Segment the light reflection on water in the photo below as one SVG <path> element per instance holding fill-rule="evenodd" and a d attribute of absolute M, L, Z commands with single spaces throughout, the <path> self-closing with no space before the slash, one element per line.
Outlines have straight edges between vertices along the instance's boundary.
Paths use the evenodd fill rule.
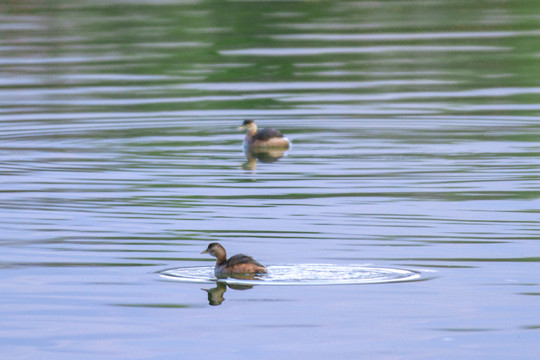
<path fill-rule="evenodd" d="M 0 346 L 4 358 L 165 358 L 210 356 L 205 339 L 211 339 L 223 358 L 237 358 L 239 354 L 271 359 L 293 353 L 312 358 L 381 358 L 381 353 L 393 358 L 530 358 L 537 357 L 539 232 L 538 217 L 539 120 L 538 111 L 538 29 L 535 2 L 507 4 L 415 2 L 228 2 L 226 6 L 216 2 L 144 2 L 128 8 L 123 1 L 104 0 L 96 4 L 71 2 L 11 3 L 0 6 L 0 140 L 1 310 Z M 230 291 L 217 320 L 197 284 L 158 281 L 157 272 L 173 267 L 198 267 L 209 262 L 198 253 L 215 240 L 234 251 L 252 254 L 266 264 L 332 263 L 336 266 L 368 263 L 376 268 L 437 270 L 437 277 L 429 281 L 392 283 L 383 286 L 255 287 L 250 291 Z M 279 128 L 294 144 L 286 154 L 243 154 L 243 134 L 235 130 L 245 118 L 253 118 L 262 126 Z M 227 286 L 205 290 L 212 305 L 221 304 Z"/>

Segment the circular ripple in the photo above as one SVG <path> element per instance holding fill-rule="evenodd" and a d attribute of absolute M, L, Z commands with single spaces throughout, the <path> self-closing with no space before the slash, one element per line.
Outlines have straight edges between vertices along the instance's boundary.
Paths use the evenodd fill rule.
<path fill-rule="evenodd" d="M 257 278 L 248 280 L 235 278 L 217 279 L 214 275 L 214 267 L 183 267 L 161 271 L 160 275 L 168 279 L 183 282 L 212 283 L 218 281 L 230 284 L 247 285 L 321 285 L 344 284 L 369 284 L 420 280 L 421 276 L 420 272 L 404 269 L 386 268 L 352 265 L 343 266 L 327 264 L 303 264 L 301 265 L 287 265 L 267 266 L 268 273 Z"/>

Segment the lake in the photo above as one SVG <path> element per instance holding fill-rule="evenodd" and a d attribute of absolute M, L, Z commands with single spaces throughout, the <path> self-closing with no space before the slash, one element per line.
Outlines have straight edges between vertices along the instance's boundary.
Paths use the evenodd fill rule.
<path fill-rule="evenodd" d="M 212 1 L 49 0 L 45 1 L 8 1 L 0 5 L 0 246 L 0 357 L 4 359 L 277 359 L 537 359 L 540 353 L 540 3 L 535 1 Z M 345 267 L 407 270 L 421 275 L 417 280 L 384 283 L 268 286 L 175 281 L 161 275 L 170 268 L 212 267 L 216 259 L 200 253 L 212 242 L 222 243 L 230 254 L 247 253 L 271 269 Z M 245 155 L 242 146 L 244 134 L 236 128 L 246 119 L 253 119 L 262 127 L 279 128 L 294 144 L 286 153 L 259 158 Z"/>

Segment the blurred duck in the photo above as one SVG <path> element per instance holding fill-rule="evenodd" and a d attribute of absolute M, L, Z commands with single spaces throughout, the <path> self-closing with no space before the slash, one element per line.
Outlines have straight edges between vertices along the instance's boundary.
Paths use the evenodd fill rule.
<path fill-rule="evenodd" d="M 214 270 L 216 277 L 232 274 L 262 274 L 267 272 L 266 268 L 261 264 L 249 256 L 241 254 L 235 255 L 228 259 L 225 248 L 220 243 L 210 243 L 205 251 L 201 252 L 201 254 L 209 254 L 217 258 L 216 264 Z"/>
<path fill-rule="evenodd" d="M 244 142 L 245 145 L 251 149 L 273 148 L 274 149 L 289 149 L 291 145 L 290 141 L 285 137 L 281 133 L 279 130 L 271 128 L 266 128 L 259 130 L 256 123 L 252 120 L 244 120 L 243 124 L 238 128 L 242 130 L 247 130 L 246 136 Z"/>

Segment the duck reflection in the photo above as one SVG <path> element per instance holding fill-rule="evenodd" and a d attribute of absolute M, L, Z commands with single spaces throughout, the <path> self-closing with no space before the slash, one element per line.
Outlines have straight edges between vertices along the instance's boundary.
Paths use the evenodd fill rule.
<path fill-rule="evenodd" d="M 255 170 L 258 162 L 267 163 L 272 163 L 277 161 L 284 156 L 287 150 L 273 149 L 261 149 L 245 148 L 244 152 L 247 161 L 242 164 L 242 168 L 246 170 Z"/>
<path fill-rule="evenodd" d="M 225 300 L 224 295 L 228 287 L 235 290 L 247 290 L 253 288 L 253 285 L 246 285 L 228 284 L 221 282 L 216 282 L 216 287 L 209 289 L 201 289 L 207 292 L 209 305 L 216 306 L 220 305 Z"/>

